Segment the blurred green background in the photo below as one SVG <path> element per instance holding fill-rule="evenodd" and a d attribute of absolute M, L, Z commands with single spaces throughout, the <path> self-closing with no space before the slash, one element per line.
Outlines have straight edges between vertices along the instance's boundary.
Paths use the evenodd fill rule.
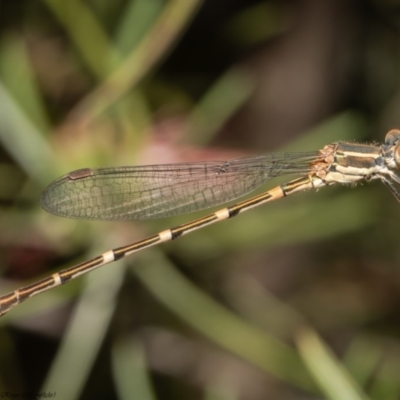
<path fill-rule="evenodd" d="M 46 214 L 39 206 L 40 194 L 53 179 L 76 168 L 224 159 L 273 151 L 308 151 L 337 140 L 382 142 L 387 131 L 400 125 L 400 1 L 296 0 L 291 1 L 209 0 L 0 0 L 0 289 L 3 294 L 115 247 L 123 246 L 207 212 L 161 220 L 132 222 L 93 222 L 69 220 Z M 384 186 L 376 182 L 356 187 L 332 187 L 287 198 L 158 247 L 134 255 L 25 302 L 0 319 L 0 397 L 46 396 L 61 399 L 203 399 L 207 400 L 310 399 L 400 399 L 400 272 L 399 205 Z"/>

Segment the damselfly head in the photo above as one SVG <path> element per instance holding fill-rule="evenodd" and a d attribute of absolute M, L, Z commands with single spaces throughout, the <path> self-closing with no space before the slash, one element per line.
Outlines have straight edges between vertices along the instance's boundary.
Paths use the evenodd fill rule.
<path fill-rule="evenodd" d="M 400 130 L 394 129 L 387 133 L 385 139 L 385 143 L 382 147 L 384 153 L 384 157 L 387 165 L 391 168 L 400 169 Z"/>
<path fill-rule="evenodd" d="M 396 144 L 398 144 L 400 140 L 400 130 L 396 129 L 392 129 L 386 134 L 385 141 L 385 145 L 389 147 L 391 147 Z"/>

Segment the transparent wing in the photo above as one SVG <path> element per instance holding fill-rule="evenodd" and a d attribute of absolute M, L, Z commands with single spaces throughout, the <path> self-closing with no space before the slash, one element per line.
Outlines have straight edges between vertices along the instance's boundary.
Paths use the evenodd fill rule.
<path fill-rule="evenodd" d="M 310 170 L 310 163 L 318 158 L 318 152 L 310 153 L 285 153 L 243 158 L 222 162 L 207 162 L 92 169 L 78 170 L 64 176 L 53 182 L 44 192 L 41 199 L 41 205 L 47 211 L 64 217 L 102 220 L 143 219 L 158 218 L 193 212 L 227 202 L 251 192 L 275 176 L 286 174 L 304 174 Z"/>

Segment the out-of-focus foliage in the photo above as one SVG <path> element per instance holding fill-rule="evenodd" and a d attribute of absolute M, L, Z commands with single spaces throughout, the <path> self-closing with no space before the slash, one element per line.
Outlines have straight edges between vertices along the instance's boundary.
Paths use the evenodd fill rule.
<path fill-rule="evenodd" d="M 5 293 L 54 272 L 205 213 L 155 221 L 122 223 L 74 221 L 49 215 L 39 208 L 40 194 L 51 180 L 69 171 L 83 167 L 167 163 L 228 158 L 272 151 L 308 151 L 338 140 L 382 142 L 387 130 L 400 126 L 400 2 L 396 1 L 282 0 L 58 0 L 14 1 L 0 0 L 0 289 Z M 0 319 L 0 397 L 47 394 L 62 399 L 267 399 L 398 399 L 400 395 L 400 312 L 400 248 L 398 244 L 399 206 L 382 184 L 376 183 L 356 187 L 333 187 L 288 198 L 126 259 L 26 301 Z"/>

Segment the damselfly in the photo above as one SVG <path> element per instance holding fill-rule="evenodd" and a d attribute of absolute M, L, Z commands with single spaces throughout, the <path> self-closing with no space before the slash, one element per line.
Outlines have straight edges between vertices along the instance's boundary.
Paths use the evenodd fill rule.
<path fill-rule="evenodd" d="M 352 184 L 361 181 L 382 180 L 400 203 L 400 194 L 393 184 L 400 184 L 400 130 L 392 130 L 387 134 L 383 145 L 374 145 L 338 142 L 325 146 L 322 150 L 304 153 L 280 153 L 236 159 L 222 162 L 208 162 L 96 169 L 81 169 L 70 173 L 54 181 L 44 192 L 41 199 L 42 207 L 49 212 L 63 217 L 102 220 L 145 219 L 166 217 L 205 209 L 241 197 L 277 176 L 298 174 L 302 176 L 249 199 L 176 227 L 165 230 L 138 242 L 111 250 L 95 258 L 63 270 L 35 283 L 0 297 L 0 315 L 29 298 L 74 279 L 101 266 L 118 260 L 143 249 L 178 238 L 193 231 L 223 220 L 231 218 L 254 207 L 307 189 L 318 188 L 337 183 Z"/>

